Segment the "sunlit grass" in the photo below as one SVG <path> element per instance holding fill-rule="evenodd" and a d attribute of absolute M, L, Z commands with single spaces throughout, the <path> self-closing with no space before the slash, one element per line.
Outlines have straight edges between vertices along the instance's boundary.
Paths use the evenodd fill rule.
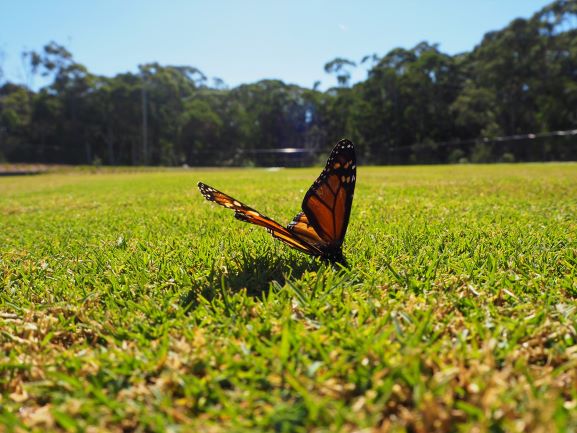
<path fill-rule="evenodd" d="M 0 425 L 8 429 L 87 431 L 90 426 L 108 431 L 165 431 L 185 426 L 184 431 L 354 431 L 375 426 L 385 431 L 567 431 L 577 428 L 577 165 L 571 164 L 360 168 L 351 221 L 344 248 L 351 269 L 335 268 L 283 246 L 261 229 L 236 221 L 231 212 L 205 201 L 194 186 L 201 179 L 285 224 L 298 212 L 303 195 L 320 169 L 268 171 L 255 169 L 145 173 L 69 173 L 0 179 Z"/>

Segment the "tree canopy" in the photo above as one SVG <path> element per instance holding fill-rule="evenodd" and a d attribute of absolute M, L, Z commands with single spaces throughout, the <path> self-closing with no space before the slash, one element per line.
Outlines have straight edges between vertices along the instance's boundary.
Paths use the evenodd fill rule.
<path fill-rule="evenodd" d="M 410 49 L 396 48 L 382 56 L 370 54 L 357 62 L 339 57 L 325 63 L 325 72 L 336 76 L 338 85 L 323 92 L 318 90 L 318 83 L 309 89 L 270 79 L 229 89 L 220 78 L 208 79 L 197 67 L 151 64 L 140 65 L 136 73 L 124 73 L 111 77 L 95 76 L 64 47 L 54 42 L 48 44 L 39 52 L 23 52 L 29 78 L 27 85 L 4 82 L 0 66 L 0 161 L 126 165 L 237 165 L 254 163 L 254 154 L 260 149 L 301 148 L 316 151 L 346 135 L 358 144 L 360 158 L 372 163 L 451 162 L 459 160 L 485 161 L 498 160 L 577 159 L 577 136 L 572 136 L 560 143 L 547 138 L 535 144 L 525 141 L 514 147 L 508 144 L 498 145 L 496 137 L 532 134 L 545 136 L 552 131 L 576 129 L 577 122 L 577 2 L 573 0 L 556 0 L 529 19 L 516 19 L 502 30 L 489 32 L 472 51 L 455 55 L 444 54 L 437 45 L 423 42 Z M 350 86 L 350 71 L 359 64 L 370 64 L 367 79 Z M 37 75 L 50 83 L 34 92 L 31 85 Z"/>

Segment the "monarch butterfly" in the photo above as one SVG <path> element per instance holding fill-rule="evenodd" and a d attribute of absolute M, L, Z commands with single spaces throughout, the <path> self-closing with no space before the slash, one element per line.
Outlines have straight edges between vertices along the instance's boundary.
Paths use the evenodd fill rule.
<path fill-rule="evenodd" d="M 342 245 L 349 221 L 356 180 L 356 157 L 353 143 L 346 139 L 342 139 L 336 144 L 327 161 L 325 168 L 306 193 L 302 203 L 302 209 L 289 224 L 286 228 L 252 208 L 229 196 L 201 182 L 198 183 L 198 187 L 203 196 L 208 200 L 235 211 L 235 217 L 240 220 L 266 228 L 272 236 L 294 248 L 307 254 L 320 257 L 333 262 L 346 263 L 342 251 Z"/>

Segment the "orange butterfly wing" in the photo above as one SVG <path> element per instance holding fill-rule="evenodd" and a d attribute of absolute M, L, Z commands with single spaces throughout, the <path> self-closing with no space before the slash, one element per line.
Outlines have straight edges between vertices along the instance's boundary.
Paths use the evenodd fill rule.
<path fill-rule="evenodd" d="M 301 212 L 296 215 L 292 222 L 288 225 L 287 229 L 293 234 L 299 238 L 305 241 L 309 244 L 314 246 L 317 248 L 322 249 L 325 243 L 319 236 L 317 232 L 309 222 L 305 212 Z"/>
<path fill-rule="evenodd" d="M 320 251 L 315 247 L 296 237 L 292 233 L 275 221 L 263 215 L 254 209 L 247 206 L 234 198 L 199 181 L 198 187 L 203 196 L 208 200 L 235 211 L 235 217 L 240 220 L 266 228 L 272 236 L 299 250 L 308 254 L 319 255 Z"/>
<path fill-rule="evenodd" d="M 296 215 L 292 222 L 285 228 L 275 221 L 265 216 L 235 199 L 201 182 L 198 183 L 199 190 L 205 198 L 227 208 L 234 210 L 236 219 L 266 228 L 274 237 L 303 252 L 335 261 L 345 262 L 342 252 L 342 245 L 349 221 L 353 198 L 356 179 L 356 157 L 353 144 L 349 140 L 343 139 L 334 147 L 323 171 L 307 192 L 302 203 L 302 212 Z"/>
<path fill-rule="evenodd" d="M 356 156 L 353 143 L 348 140 L 344 139 L 337 143 L 331 154 L 323 171 L 307 192 L 302 203 L 302 208 L 310 225 L 326 245 L 325 248 L 332 250 L 340 250 L 348 227 L 356 180 Z"/>

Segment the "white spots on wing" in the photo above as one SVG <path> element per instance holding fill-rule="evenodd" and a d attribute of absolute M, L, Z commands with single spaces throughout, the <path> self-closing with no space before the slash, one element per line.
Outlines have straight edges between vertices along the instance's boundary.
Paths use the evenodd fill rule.
<path fill-rule="evenodd" d="M 354 169 L 356 169 L 356 165 L 354 163 L 351 168 Z"/>
<path fill-rule="evenodd" d="M 212 196 L 216 191 L 216 190 L 208 186 L 201 183 L 200 182 L 198 186 L 200 191 L 207 199 L 212 197 Z"/>
<path fill-rule="evenodd" d="M 205 199 L 210 201 L 214 201 L 214 194 L 215 190 L 200 182 L 197 185 L 201 193 L 204 197 Z"/>
<path fill-rule="evenodd" d="M 235 206 L 239 207 L 242 205 L 236 200 L 234 200 L 233 203 Z"/>

